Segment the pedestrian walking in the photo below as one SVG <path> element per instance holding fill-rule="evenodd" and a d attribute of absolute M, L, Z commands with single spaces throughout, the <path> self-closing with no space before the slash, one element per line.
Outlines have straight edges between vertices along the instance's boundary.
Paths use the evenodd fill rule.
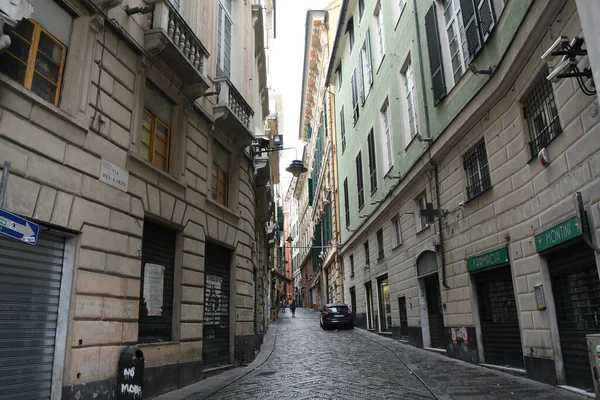
<path fill-rule="evenodd" d="M 295 314 L 296 306 L 295 300 L 292 299 L 290 305 L 290 309 L 292 313 L 292 317 L 295 318 Z"/>

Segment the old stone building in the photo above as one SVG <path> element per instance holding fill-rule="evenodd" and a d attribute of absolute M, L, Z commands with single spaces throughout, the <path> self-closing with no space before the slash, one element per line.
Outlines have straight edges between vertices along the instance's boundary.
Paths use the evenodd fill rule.
<path fill-rule="evenodd" d="M 484 363 L 548 383 L 566 385 L 577 390 L 590 390 L 592 382 L 585 335 L 600 332 L 595 316 L 600 310 L 597 300 L 600 293 L 599 258 L 585 241 L 598 242 L 600 170 L 598 164 L 600 144 L 598 101 L 591 78 L 598 75 L 597 39 L 592 27 L 581 23 L 599 11 L 597 6 L 574 1 L 468 1 L 448 0 L 429 2 L 343 2 L 339 27 L 327 81 L 336 96 L 337 139 L 348 147 L 338 147 L 340 199 L 346 218 L 342 234 L 346 297 L 351 301 L 358 326 L 467 361 Z M 553 44 L 574 54 L 567 71 L 582 76 L 557 76 L 561 56 L 542 56 Z M 580 223 L 572 194 L 580 192 L 590 229 Z M 579 37 L 590 54 L 577 51 Z"/>
<path fill-rule="evenodd" d="M 253 360 L 266 326 L 266 222 L 269 218 L 269 194 L 263 190 L 273 175 L 257 175 L 249 146 L 255 137 L 263 135 L 268 106 L 264 36 L 265 4 L 235 0 L 192 1 L 166 0 L 24 0 L 0 4 L 25 10 L 13 24 L 5 17 L 4 33 L 11 43 L 0 56 L 0 163 L 11 162 L 3 208 L 41 225 L 37 245 L 0 238 L 3 260 L 0 266 L 0 334 L 12 344 L 0 350 L 0 364 L 11 365 L 11 373 L 2 373 L 3 395 L 54 399 L 89 398 L 108 399 L 115 395 L 118 356 L 125 345 L 138 345 L 145 357 L 144 397 L 150 397 L 196 381 L 208 373 Z M 3 9 L 9 17 L 13 10 Z"/>

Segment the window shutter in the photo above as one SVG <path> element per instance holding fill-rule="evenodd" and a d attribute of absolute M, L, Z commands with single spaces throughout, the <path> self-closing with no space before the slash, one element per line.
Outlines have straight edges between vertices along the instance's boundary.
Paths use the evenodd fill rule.
<path fill-rule="evenodd" d="M 309 206 L 311 206 L 313 205 L 314 193 L 313 186 L 313 182 L 312 178 L 308 178 L 308 202 Z"/>
<path fill-rule="evenodd" d="M 479 0 L 478 7 L 479 20 L 481 33 L 484 43 L 488 38 L 495 25 L 495 17 L 494 8 L 491 0 Z"/>
<path fill-rule="evenodd" d="M 373 72 L 372 57 L 371 48 L 370 33 L 370 29 L 367 29 L 366 38 L 366 51 L 368 70 L 368 87 L 372 86 L 373 82 Z"/>
<path fill-rule="evenodd" d="M 465 32 L 469 54 L 469 59 L 472 60 L 481 48 L 482 44 L 479 27 L 478 25 L 475 5 L 474 0 L 460 0 L 462 17 L 465 29 Z"/>
<path fill-rule="evenodd" d="M 356 69 L 354 69 L 351 79 L 352 93 L 353 118 L 355 124 L 358 118 L 358 99 L 357 90 L 356 73 Z"/>
<path fill-rule="evenodd" d="M 308 125 L 307 130 L 307 138 L 310 139 L 311 139 L 312 135 L 312 129 L 311 125 Z"/>
<path fill-rule="evenodd" d="M 358 76 L 360 82 L 359 87 L 359 89 L 361 104 L 364 104 L 365 100 L 364 81 L 363 57 L 362 49 L 359 53 L 358 68 L 359 71 Z"/>
<path fill-rule="evenodd" d="M 446 95 L 446 88 L 444 76 L 442 57 L 439 32 L 437 23 L 436 6 L 434 3 L 425 16 L 425 22 L 428 45 L 428 49 L 432 82 L 432 87 L 434 102 L 435 107 Z"/>
<path fill-rule="evenodd" d="M 277 219 L 278 217 L 278 230 L 280 231 L 284 231 L 284 215 L 283 208 L 282 206 L 278 206 L 277 213 L 278 211 Z"/>

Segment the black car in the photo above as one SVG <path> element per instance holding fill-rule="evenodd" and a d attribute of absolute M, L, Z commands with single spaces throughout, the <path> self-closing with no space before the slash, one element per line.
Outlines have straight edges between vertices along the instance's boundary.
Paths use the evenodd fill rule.
<path fill-rule="evenodd" d="M 331 327 L 337 327 L 339 328 L 343 327 L 351 329 L 353 328 L 353 320 L 352 313 L 348 306 L 348 305 L 340 303 L 332 303 L 324 306 L 321 311 L 320 321 L 320 325 L 323 329 L 327 329 Z"/>

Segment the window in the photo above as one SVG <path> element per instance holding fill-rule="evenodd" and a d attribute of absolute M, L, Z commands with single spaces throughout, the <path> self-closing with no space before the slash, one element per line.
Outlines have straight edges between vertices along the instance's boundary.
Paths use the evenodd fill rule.
<path fill-rule="evenodd" d="M 52 1 L 46 1 L 37 6 L 31 20 L 21 20 L 8 34 L 12 44 L 0 57 L 0 71 L 26 88 L 50 103 L 58 106 L 59 102 L 67 52 L 70 41 L 71 30 L 73 19 L 69 13 Z"/>
<path fill-rule="evenodd" d="M 173 105 L 169 99 L 153 84 L 147 80 L 144 96 L 144 113 L 142 119 L 141 129 L 140 156 L 165 172 L 169 172 L 169 159 Z"/>
<path fill-rule="evenodd" d="M 447 78 L 452 80 L 451 85 L 455 84 L 466 71 L 469 64 L 475 57 L 489 37 L 496 23 L 495 11 L 492 0 L 443 0 L 442 4 L 444 16 L 443 22 L 444 34 L 440 37 L 437 24 L 436 9 L 436 3 L 431 6 L 425 17 L 425 22 L 432 78 L 432 89 L 434 93 L 434 105 L 437 105 L 446 94 L 446 84 L 443 70 L 442 47 L 443 42 L 446 65 L 452 72 Z"/>
<path fill-rule="evenodd" d="M 213 140 L 212 169 L 212 198 L 219 203 L 225 206 L 228 206 L 228 196 L 229 174 L 229 163 L 230 153 L 221 145 L 217 142 Z"/>
<path fill-rule="evenodd" d="M 396 247 L 402 244 L 401 226 L 400 219 L 399 215 L 397 215 L 390 221 L 392 222 L 392 226 L 394 243 L 394 247 Z"/>
<path fill-rule="evenodd" d="M 359 108 L 358 95 L 356 69 L 354 69 L 351 79 L 352 100 L 353 114 L 353 122 L 355 125 L 359 117 Z"/>
<path fill-rule="evenodd" d="M 364 0 L 358 0 L 359 16 L 359 20 L 362 19 L 363 13 L 364 15 L 365 8 L 365 4 Z"/>
<path fill-rule="evenodd" d="M 378 4 L 375 10 L 375 14 L 377 31 L 377 60 L 379 64 L 382 60 L 385 53 L 385 45 L 383 25 L 383 13 L 381 7 L 381 3 Z"/>
<path fill-rule="evenodd" d="M 376 234 L 377 239 L 378 253 L 378 259 L 380 259 L 384 257 L 384 247 L 383 230 L 381 229 L 379 229 Z"/>
<path fill-rule="evenodd" d="M 370 253 L 369 244 L 368 240 L 363 243 L 363 245 L 365 256 L 365 266 L 369 266 L 370 264 Z"/>
<path fill-rule="evenodd" d="M 218 19 L 218 23 L 217 27 L 218 31 L 217 50 L 217 72 L 228 77 L 231 77 L 231 64 L 232 32 L 233 21 L 232 16 L 232 4 L 233 0 L 219 0 Z"/>
<path fill-rule="evenodd" d="M 447 35 L 448 45 L 450 52 L 452 71 L 454 82 L 455 84 L 460 78 L 466 71 L 468 66 L 469 58 L 467 43 L 459 0 L 443 0 L 445 30 Z"/>
<path fill-rule="evenodd" d="M 537 156 L 540 150 L 547 146 L 550 142 L 562 132 L 562 130 L 554 98 L 554 95 L 551 83 L 545 78 L 548 74 L 547 68 L 543 70 L 525 96 L 522 101 L 524 117 L 526 119 L 530 137 L 530 148 L 532 157 Z"/>
<path fill-rule="evenodd" d="M 390 171 L 393 166 L 394 159 L 393 146 L 392 147 L 391 119 L 389 101 L 387 97 L 381 110 L 381 118 L 382 126 L 383 138 L 382 142 L 384 146 L 383 152 L 384 158 L 384 164 L 386 173 Z"/>
<path fill-rule="evenodd" d="M 405 117 L 407 121 L 407 141 L 406 145 L 417 135 L 418 131 L 417 113 L 416 106 L 413 72 L 411 61 L 409 58 L 406 66 L 403 71 L 404 88 L 405 102 L 404 100 Z"/>
<path fill-rule="evenodd" d="M 370 92 L 373 82 L 373 72 L 371 55 L 370 34 L 369 28 L 367 29 L 366 38 L 361 49 L 359 57 L 359 63 L 361 75 L 361 101 L 363 105 Z"/>
<path fill-rule="evenodd" d="M 377 184 L 376 161 L 376 155 L 375 150 L 374 133 L 372 128 L 368 135 L 368 147 L 369 165 L 370 183 L 371 195 L 377 190 Z"/>
<path fill-rule="evenodd" d="M 351 17 L 348 21 L 346 29 L 346 33 L 348 34 L 350 50 L 351 53 L 354 43 L 355 39 L 354 34 L 354 29 L 353 18 Z"/>
<path fill-rule="evenodd" d="M 480 193 L 491 187 L 491 182 L 488 161 L 485 144 L 485 141 L 482 139 L 465 153 L 463 157 L 464 168 L 467 176 L 467 198 L 471 199 Z"/>
<path fill-rule="evenodd" d="M 343 185 L 344 195 L 345 216 L 345 224 L 346 228 L 349 228 L 350 224 L 350 218 L 349 197 L 348 182 L 347 178 L 346 178 Z"/>
<path fill-rule="evenodd" d="M 342 106 L 340 112 L 340 130 L 341 138 L 342 154 L 343 154 L 346 148 L 346 140 L 345 127 L 345 123 L 344 106 Z"/>
<path fill-rule="evenodd" d="M 416 200 L 417 206 L 417 211 L 414 215 L 418 215 L 419 219 L 418 231 L 422 230 L 428 227 L 430 224 L 428 223 L 426 215 L 422 215 L 420 210 L 425 210 L 426 208 L 427 202 L 427 198 L 426 193 L 422 193 L 422 195 Z"/>
<path fill-rule="evenodd" d="M 358 207 L 360 211 L 364 206 L 364 185 L 363 181 L 362 160 L 362 156 L 360 151 L 357 156 L 355 161 L 356 165 L 357 186 L 358 198 Z"/>
<path fill-rule="evenodd" d="M 352 255 L 349 256 L 350 264 L 350 277 L 354 277 L 355 273 L 354 262 L 354 256 Z"/>
<path fill-rule="evenodd" d="M 342 65 L 340 60 L 340 64 L 337 69 L 338 81 L 338 90 L 340 90 L 342 86 L 343 81 L 342 70 Z"/>

